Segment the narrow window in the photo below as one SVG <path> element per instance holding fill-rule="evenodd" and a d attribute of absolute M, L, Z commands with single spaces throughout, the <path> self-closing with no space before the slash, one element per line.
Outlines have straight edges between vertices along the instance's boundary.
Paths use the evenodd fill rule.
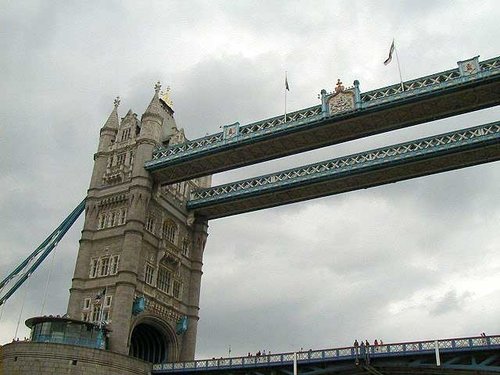
<path fill-rule="evenodd" d="M 116 225 L 115 221 L 116 219 L 116 213 L 114 212 L 113 211 L 110 215 L 110 225 L 108 226 L 112 227 Z"/>
<path fill-rule="evenodd" d="M 112 296 L 110 295 L 106 295 L 105 297 L 104 306 L 105 308 L 109 308 L 111 305 L 112 300 Z"/>
<path fill-rule="evenodd" d="M 106 217 L 104 213 L 101 213 L 99 216 L 99 220 L 98 229 L 103 229 L 105 226 Z"/>
<path fill-rule="evenodd" d="M 126 157 L 126 153 L 122 153 L 117 156 L 117 165 L 121 165 L 125 164 Z"/>
<path fill-rule="evenodd" d="M 180 281 L 176 280 L 174 280 L 173 283 L 173 289 L 172 293 L 174 297 L 174 298 L 179 299 L 181 298 L 182 285 Z"/>
<path fill-rule="evenodd" d="M 125 208 L 121 210 L 120 223 L 121 224 L 125 224 L 126 221 L 127 209 L 126 210 Z"/>
<path fill-rule="evenodd" d="M 157 284 L 157 288 L 166 293 L 170 293 L 170 288 L 172 275 L 170 271 L 163 267 L 160 267 L 158 274 Z"/>
<path fill-rule="evenodd" d="M 82 315 L 82 321 L 88 321 L 89 319 L 89 313 L 87 312 L 83 312 Z"/>
<path fill-rule="evenodd" d="M 149 216 L 146 221 L 146 230 L 147 230 L 152 233 L 154 233 L 155 227 L 155 221 L 153 217 Z"/>
<path fill-rule="evenodd" d="M 91 304 L 91 298 L 85 298 L 83 304 L 83 309 L 88 310 L 90 308 Z"/>
<path fill-rule="evenodd" d="M 177 225 L 173 222 L 169 220 L 164 221 L 163 230 L 163 238 L 174 244 L 175 244 L 176 237 L 177 231 Z"/>
<path fill-rule="evenodd" d="M 109 310 L 103 310 L 102 316 L 102 320 L 103 322 L 107 322 L 109 319 Z"/>
<path fill-rule="evenodd" d="M 96 258 L 92 258 L 91 260 L 89 277 L 92 278 L 93 278 L 97 277 L 98 267 L 98 259 Z"/>
<path fill-rule="evenodd" d="M 110 257 L 110 273 L 111 275 L 115 275 L 118 271 L 119 263 L 119 255 L 115 255 Z"/>
<path fill-rule="evenodd" d="M 92 313 L 92 322 L 99 322 L 100 318 L 101 307 L 97 304 L 93 306 Z"/>
<path fill-rule="evenodd" d="M 106 276 L 109 274 L 110 258 L 108 257 L 104 257 L 100 259 L 100 271 L 99 276 Z"/>
<path fill-rule="evenodd" d="M 147 263 L 146 262 L 145 271 L 145 282 L 150 285 L 153 285 L 154 267 L 151 264 Z"/>

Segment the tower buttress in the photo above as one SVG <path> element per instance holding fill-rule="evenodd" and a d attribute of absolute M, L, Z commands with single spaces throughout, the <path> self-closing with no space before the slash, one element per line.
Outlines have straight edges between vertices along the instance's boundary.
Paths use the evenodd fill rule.
<path fill-rule="evenodd" d="M 189 282 L 188 311 L 188 328 L 184 335 L 184 339 L 182 349 L 180 356 L 180 361 L 188 361 L 193 359 L 195 354 L 196 345 L 197 329 L 199 317 L 199 306 L 201 283 L 203 259 L 203 254 L 208 234 L 208 225 L 207 221 L 201 218 L 197 218 L 194 223 L 193 249 L 191 255 L 192 258 L 191 263 L 192 268 Z"/>

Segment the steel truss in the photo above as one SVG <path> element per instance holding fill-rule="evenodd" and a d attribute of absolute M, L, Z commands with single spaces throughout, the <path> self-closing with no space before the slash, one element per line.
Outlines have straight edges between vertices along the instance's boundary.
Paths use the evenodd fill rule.
<path fill-rule="evenodd" d="M 434 136 L 364 152 L 292 169 L 222 185 L 193 191 L 187 205 L 189 209 L 195 210 L 206 206 L 219 204 L 265 193 L 274 192 L 342 177 L 348 174 L 360 173 L 403 163 L 409 163 L 413 161 L 451 153 L 494 145 L 498 145 L 500 141 L 500 121 Z"/>

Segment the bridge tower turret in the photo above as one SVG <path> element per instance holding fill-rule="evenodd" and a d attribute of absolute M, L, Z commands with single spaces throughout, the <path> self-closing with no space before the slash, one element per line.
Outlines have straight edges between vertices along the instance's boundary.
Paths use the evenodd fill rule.
<path fill-rule="evenodd" d="M 127 354 L 152 362 L 190 360 L 194 358 L 196 341 L 203 250 L 207 236 L 207 221 L 193 217 L 186 209 L 186 202 L 191 189 L 211 186 L 211 175 L 170 185 L 154 180 L 143 164 L 152 158 L 153 150 L 160 145 L 185 142 L 183 129 L 178 130 L 173 115 L 172 103 L 167 93 L 160 93 L 159 82 L 155 87 L 155 94 L 140 120 L 131 110 L 119 121 L 117 111 L 119 100 L 115 101 L 115 107 L 102 129 L 86 203 L 86 214 L 68 307 L 69 317 L 104 324 L 111 330 L 109 337 L 109 349 L 118 353 Z"/>

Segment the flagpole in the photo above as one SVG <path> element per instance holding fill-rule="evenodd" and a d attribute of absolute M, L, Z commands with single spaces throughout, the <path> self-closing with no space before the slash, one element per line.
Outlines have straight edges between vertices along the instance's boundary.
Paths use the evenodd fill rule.
<path fill-rule="evenodd" d="M 398 67 L 398 69 L 400 80 L 401 87 L 402 91 L 404 91 L 404 87 L 402 77 L 400 65 L 400 63 L 396 46 L 395 47 L 395 43 L 394 46 L 394 50 L 396 54 L 396 58 Z"/>
<path fill-rule="evenodd" d="M 285 95 L 284 106 L 284 123 L 286 123 L 287 119 L 287 86 L 286 88 L 287 80 L 287 71 L 285 71 L 285 87 L 284 91 Z"/>

